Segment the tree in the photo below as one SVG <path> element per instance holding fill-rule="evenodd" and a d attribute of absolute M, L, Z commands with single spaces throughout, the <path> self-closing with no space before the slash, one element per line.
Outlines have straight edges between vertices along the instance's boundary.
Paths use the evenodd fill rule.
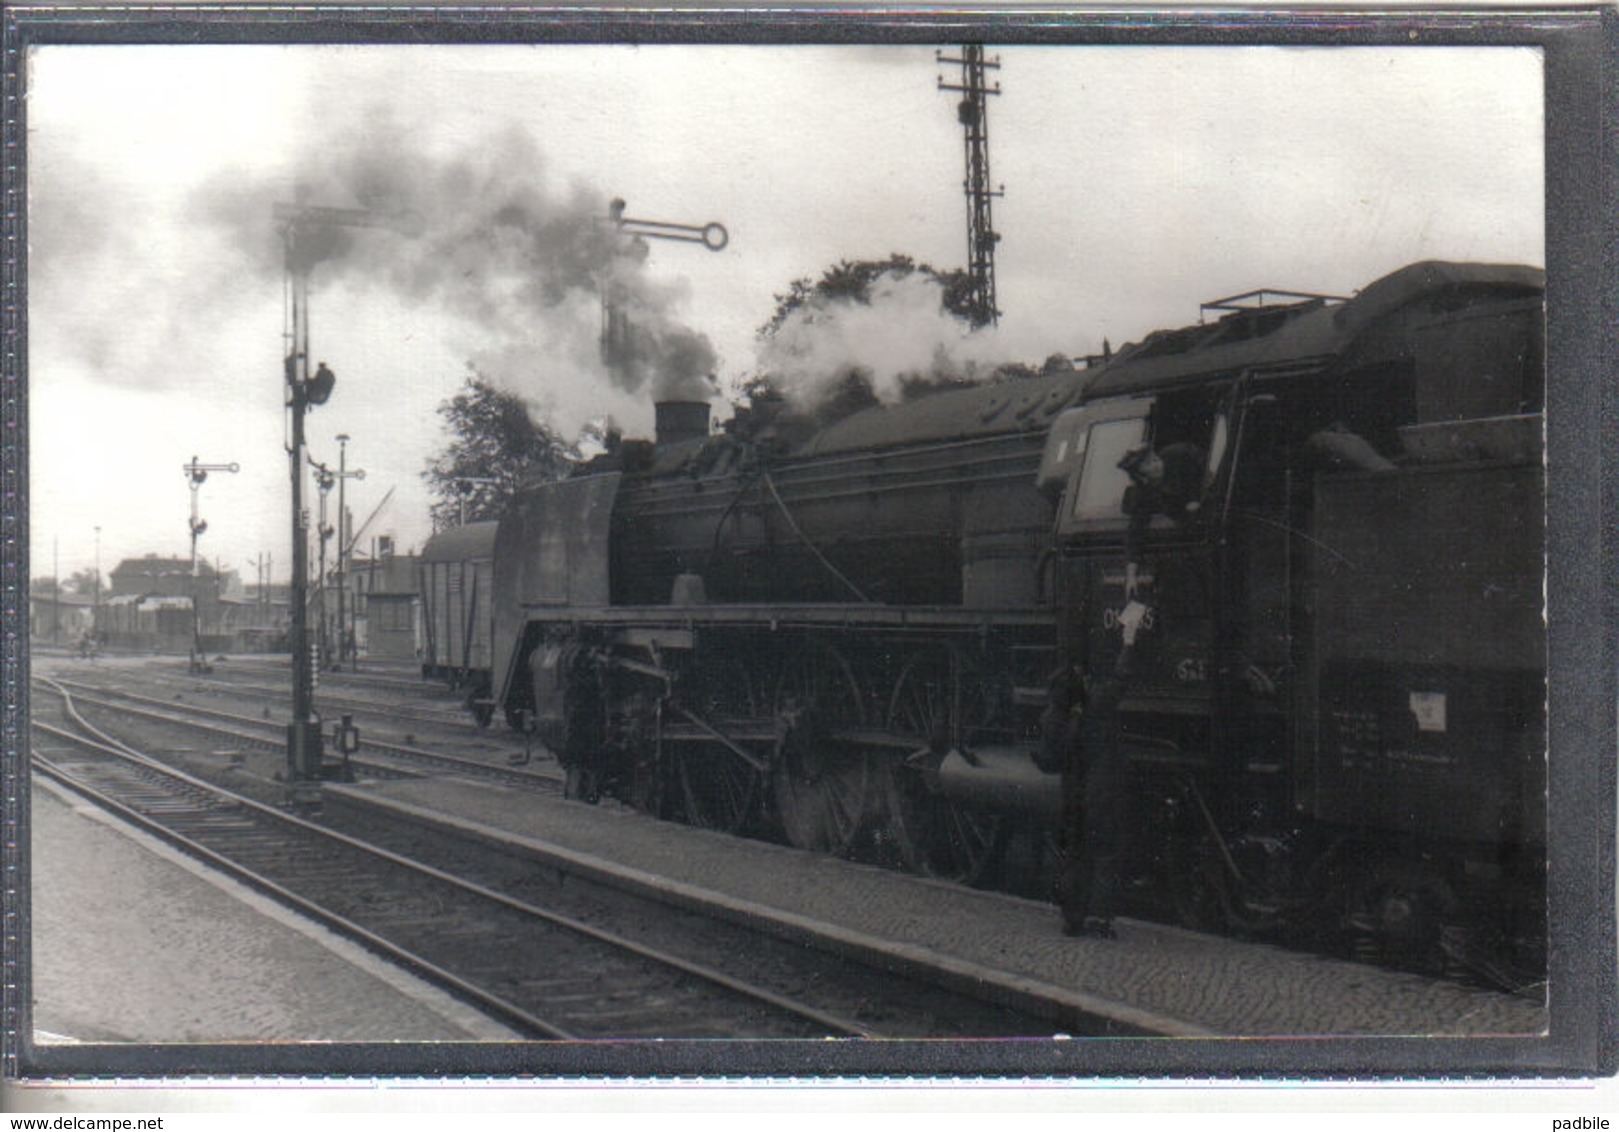
<path fill-rule="evenodd" d="M 97 570 L 87 567 L 79 569 L 63 579 L 46 576 L 30 579 L 30 591 L 37 596 L 49 596 L 56 593 L 88 596 L 97 592 Z"/>
<path fill-rule="evenodd" d="M 577 446 L 562 440 L 548 423 L 534 420 L 521 397 L 500 389 L 474 369 L 458 392 L 438 407 L 450 438 L 447 447 L 430 462 L 422 474 L 437 500 L 430 509 L 435 530 L 443 530 L 465 522 L 497 518 L 506 502 L 524 485 L 563 479 L 579 460 Z"/>
<path fill-rule="evenodd" d="M 91 567 L 86 567 L 78 570 L 71 574 L 64 584 L 67 592 L 82 595 L 93 595 L 100 590 L 100 576 L 97 570 Z"/>

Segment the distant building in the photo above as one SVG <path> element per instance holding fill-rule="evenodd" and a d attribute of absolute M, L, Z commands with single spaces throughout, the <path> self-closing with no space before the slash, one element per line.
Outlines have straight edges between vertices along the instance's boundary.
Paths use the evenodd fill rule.
<path fill-rule="evenodd" d="M 92 595 L 63 593 L 59 595 L 30 592 L 29 636 L 33 642 L 71 645 L 93 627 L 95 599 Z"/>
<path fill-rule="evenodd" d="M 103 596 L 98 631 L 111 648 L 143 651 L 188 652 L 198 638 L 204 651 L 227 651 L 236 646 L 236 635 L 226 623 L 221 591 L 236 578 L 230 571 L 222 574 L 204 559 L 198 558 L 194 577 L 190 558 L 150 555 L 122 560 L 109 574 L 109 585 Z"/>
<path fill-rule="evenodd" d="M 413 661 L 417 659 L 419 642 L 418 557 L 413 554 L 395 554 L 391 539 L 380 538 L 373 558 L 351 557 L 347 578 L 354 614 L 356 639 L 363 656 L 371 659 Z"/>
<path fill-rule="evenodd" d="M 213 568 L 199 559 L 194 587 L 189 558 L 168 558 L 150 554 L 143 557 L 122 560 L 110 573 L 107 596 L 172 596 L 189 597 L 196 593 L 209 593 L 216 601 L 218 596 L 218 580 Z"/>
<path fill-rule="evenodd" d="M 116 594 L 104 598 L 96 611 L 97 635 L 114 651 L 184 654 L 193 646 L 194 624 L 190 597 L 175 595 Z M 205 648 L 211 646 L 205 635 Z"/>
<path fill-rule="evenodd" d="M 226 597 L 220 602 L 221 632 L 231 641 L 230 650 L 249 653 L 286 652 L 289 647 L 291 597 L 289 584 L 262 587 L 247 584 L 239 598 Z"/>

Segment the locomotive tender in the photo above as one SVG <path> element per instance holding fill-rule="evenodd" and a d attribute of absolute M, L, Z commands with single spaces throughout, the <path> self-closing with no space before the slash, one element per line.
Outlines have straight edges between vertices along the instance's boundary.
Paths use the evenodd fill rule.
<path fill-rule="evenodd" d="M 1014 831 L 1055 831 L 1061 810 L 1065 696 L 1112 672 L 1129 603 L 1140 606 L 1119 720 L 1128 772 L 1133 883 L 1187 922 L 1243 931 L 1330 920 L 1393 946 L 1478 940 L 1531 972 L 1543 963 L 1544 924 L 1543 273 L 1533 268 L 1428 262 L 1398 270 L 1348 299 L 1260 294 L 1210 306 L 1217 318 L 1152 335 L 1092 368 L 943 392 L 857 412 L 792 443 L 781 434 L 710 435 L 706 404 L 660 404 L 657 442 L 631 442 L 567 480 L 525 489 L 494 532 L 490 694 L 483 706 L 536 733 L 566 768 L 572 797 L 616 796 L 648 811 L 716 829 L 776 835 L 801 848 L 873 858 L 954 879 L 978 879 Z M 1197 453 L 1191 503 L 1129 532 L 1122 456 L 1143 444 Z"/>

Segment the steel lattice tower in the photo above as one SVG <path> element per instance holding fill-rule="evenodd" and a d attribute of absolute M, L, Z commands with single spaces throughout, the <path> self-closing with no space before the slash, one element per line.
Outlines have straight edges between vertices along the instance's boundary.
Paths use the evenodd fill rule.
<path fill-rule="evenodd" d="M 998 321 L 994 267 L 995 247 L 1000 238 L 993 225 L 991 200 L 1004 194 L 1003 188 L 991 189 L 988 146 L 987 97 L 1000 94 L 999 84 L 987 86 L 985 72 L 999 69 L 999 60 L 985 60 L 982 45 L 964 45 L 961 57 L 949 57 L 940 52 L 935 56 L 938 63 L 960 64 L 960 84 L 947 83 L 941 75 L 938 81 L 939 89 L 962 94 L 956 113 L 964 128 L 966 173 L 964 190 L 967 201 L 968 269 L 971 285 L 968 306 L 972 325 L 976 328 Z"/>

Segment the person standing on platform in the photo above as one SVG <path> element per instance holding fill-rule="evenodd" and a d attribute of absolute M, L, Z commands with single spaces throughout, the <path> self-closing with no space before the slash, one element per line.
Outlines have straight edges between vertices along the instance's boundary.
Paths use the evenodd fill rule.
<path fill-rule="evenodd" d="M 1064 864 L 1059 884 L 1065 935 L 1114 939 L 1113 920 L 1118 911 L 1122 861 L 1127 857 L 1129 828 L 1126 770 L 1121 738 L 1120 707 L 1135 671 L 1136 638 L 1151 626 L 1153 610 L 1144 599 L 1144 545 L 1154 515 L 1164 515 L 1179 524 L 1198 510 L 1207 457 L 1203 449 L 1192 443 L 1167 445 L 1161 454 L 1145 443 L 1130 449 L 1118 463 L 1132 481 L 1124 493 L 1123 508 L 1129 519 L 1126 535 L 1124 605 L 1090 653 L 1092 664 L 1088 674 L 1070 670 L 1054 683 L 1046 722 L 1047 763 L 1062 766 Z"/>

